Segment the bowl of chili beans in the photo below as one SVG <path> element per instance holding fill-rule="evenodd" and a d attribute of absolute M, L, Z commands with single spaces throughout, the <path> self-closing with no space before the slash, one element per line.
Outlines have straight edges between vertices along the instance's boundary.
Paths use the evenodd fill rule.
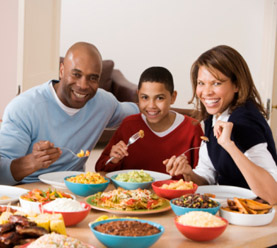
<path fill-rule="evenodd" d="M 161 237 L 164 232 L 164 227 L 157 223 L 150 221 L 138 219 L 134 220 L 130 220 L 129 218 L 122 218 L 118 219 L 109 219 L 88 224 L 91 230 L 95 236 L 101 243 L 107 247 L 116 248 L 144 248 L 149 247 L 155 243 Z"/>

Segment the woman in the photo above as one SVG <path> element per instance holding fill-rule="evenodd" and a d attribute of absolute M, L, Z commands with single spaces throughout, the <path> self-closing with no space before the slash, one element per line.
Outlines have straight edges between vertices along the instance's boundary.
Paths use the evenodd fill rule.
<path fill-rule="evenodd" d="M 186 180 L 191 180 L 199 185 L 208 184 L 215 184 L 230 185 L 249 188 L 257 195 L 271 204 L 277 204 L 277 158 L 275 145 L 270 128 L 264 118 L 265 114 L 259 94 L 256 89 L 248 67 L 244 59 L 237 51 L 230 47 L 222 45 L 213 48 L 204 53 L 196 60 L 191 69 L 191 77 L 193 89 L 193 96 L 190 104 L 196 98 L 196 107 L 200 114 L 200 120 L 204 120 L 205 128 L 205 134 L 210 141 L 201 146 L 199 154 L 199 160 L 196 170 L 187 165 L 186 158 L 183 156 L 183 161 L 182 172 Z M 174 160 L 171 160 L 169 169 L 172 175 L 174 175 Z"/>

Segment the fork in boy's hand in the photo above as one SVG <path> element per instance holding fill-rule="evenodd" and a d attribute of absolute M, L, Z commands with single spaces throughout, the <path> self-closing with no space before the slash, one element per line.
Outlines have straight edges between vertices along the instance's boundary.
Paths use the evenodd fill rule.
<path fill-rule="evenodd" d="M 143 130 L 139 130 L 139 131 L 130 137 L 127 144 L 127 147 L 132 144 L 140 138 L 143 138 L 144 136 L 144 132 Z M 114 157 L 112 157 L 104 164 L 106 165 L 114 159 Z"/>

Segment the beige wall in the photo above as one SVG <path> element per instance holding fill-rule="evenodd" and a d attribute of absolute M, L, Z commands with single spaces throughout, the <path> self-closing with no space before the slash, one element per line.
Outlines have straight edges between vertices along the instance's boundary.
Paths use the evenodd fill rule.
<path fill-rule="evenodd" d="M 175 103 L 175 107 L 193 107 L 187 104 L 192 95 L 189 74 L 191 65 L 200 54 L 213 46 L 224 44 L 232 46 L 242 54 L 248 63 L 259 91 L 260 91 L 264 101 L 270 91 L 266 91 L 264 85 L 268 85 L 269 82 L 265 80 L 264 69 L 268 68 L 268 56 L 263 53 L 268 52 L 268 42 L 264 44 L 264 37 L 272 35 L 272 30 L 265 30 L 272 19 L 272 6 L 277 0 L 131 0 L 81 0 L 62 0 L 61 33 L 61 56 L 65 53 L 66 49 L 74 42 L 82 40 L 94 43 L 100 50 L 104 58 L 114 60 L 116 68 L 120 69 L 127 78 L 134 83 L 137 83 L 141 72 L 149 66 L 158 65 L 167 67 L 173 74 L 178 95 Z M 263 61 L 267 62 L 265 67 Z"/>
<path fill-rule="evenodd" d="M 263 86 L 269 83 L 264 81 L 264 68 L 270 68 L 262 61 L 269 61 L 265 55 L 265 48 L 269 47 L 265 41 L 265 34 L 268 41 L 272 32 L 264 29 L 270 22 L 271 4 L 276 4 L 276 0 L 196 0 L 192 1 L 188 0 L 92 0 L 62 0 L 61 13 L 61 30 L 60 55 L 63 55 L 70 45 L 77 41 L 83 40 L 91 42 L 97 45 L 105 59 L 114 59 L 115 67 L 121 70 L 130 81 L 137 83 L 140 73 L 147 67 L 153 65 L 161 65 L 169 68 L 174 76 L 178 96 L 175 107 L 188 107 L 187 102 L 191 96 L 191 91 L 189 73 L 191 64 L 202 52 L 211 47 L 220 44 L 231 45 L 242 53 L 249 65 L 257 86 L 265 99 L 271 89 L 267 89 Z M 17 90 L 17 77 L 24 76 L 17 73 L 16 69 L 18 30 L 18 4 L 26 1 L 33 2 L 46 0 L 0 0 L 0 29 L 1 33 L 0 46 L 2 58 L 0 62 L 1 79 L 0 84 L 0 119 L 6 105 L 16 94 Z M 36 29 L 35 36 L 49 36 L 49 30 L 41 27 Z M 43 47 L 36 48 L 35 59 L 41 61 L 39 55 L 41 50 L 43 59 L 48 54 Z M 48 15 L 45 19 L 52 20 L 54 16 Z M 32 71 L 32 66 L 27 62 L 28 70 Z M 52 30 L 57 29 L 57 25 L 52 24 Z M 23 47 L 23 42 L 19 44 L 19 48 Z M 48 41 L 48 47 L 52 46 Z M 36 8 L 42 5 L 37 4 Z"/>
<path fill-rule="evenodd" d="M 1 119 L 4 110 L 4 106 L 15 96 L 17 91 L 16 87 L 17 73 L 17 68 L 16 64 L 17 58 L 17 52 L 18 14 L 17 10 L 18 8 L 18 0 L 0 0 L 1 11 L 0 12 L 0 32 L 1 36 L 0 43 L 0 52 L 1 56 L 0 63 L 0 118 Z"/>

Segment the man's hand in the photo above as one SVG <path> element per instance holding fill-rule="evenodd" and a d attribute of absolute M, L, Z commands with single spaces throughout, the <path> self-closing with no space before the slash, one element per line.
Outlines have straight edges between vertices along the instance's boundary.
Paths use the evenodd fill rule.
<path fill-rule="evenodd" d="M 35 167 L 37 170 L 43 168 L 47 168 L 59 158 L 62 152 L 61 151 L 59 148 L 54 147 L 54 144 L 48 141 L 40 141 L 34 144 L 32 153 Z"/>
<path fill-rule="evenodd" d="M 40 141 L 34 144 L 32 153 L 29 154 L 23 157 L 18 158 L 13 160 L 11 163 L 11 172 L 15 180 L 18 181 L 22 180 L 24 177 L 28 176 L 34 172 L 38 170 L 43 168 L 47 168 L 59 158 L 62 152 L 59 148 L 55 148 L 53 144 L 51 142 L 47 141 Z"/>

